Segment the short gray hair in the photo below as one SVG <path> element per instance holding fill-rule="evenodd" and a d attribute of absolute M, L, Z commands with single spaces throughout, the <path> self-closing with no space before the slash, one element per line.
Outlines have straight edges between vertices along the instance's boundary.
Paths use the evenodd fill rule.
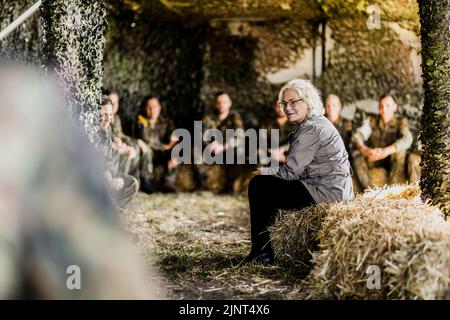
<path fill-rule="evenodd" d="M 308 116 L 317 116 L 325 114 L 325 110 L 318 90 L 310 81 L 301 79 L 294 79 L 285 84 L 280 91 L 278 97 L 279 102 L 281 103 L 284 92 L 289 89 L 295 90 L 308 106 Z"/>

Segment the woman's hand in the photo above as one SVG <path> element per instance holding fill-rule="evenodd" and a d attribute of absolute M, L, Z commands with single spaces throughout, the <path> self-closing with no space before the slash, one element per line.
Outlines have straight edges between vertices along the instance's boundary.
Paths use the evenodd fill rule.
<path fill-rule="evenodd" d="M 252 177 L 256 176 L 261 175 L 261 168 L 259 167 L 254 171 L 252 173 Z"/>
<path fill-rule="evenodd" d="M 273 160 L 277 161 L 279 163 L 285 163 L 286 161 L 286 157 L 284 153 L 285 152 L 284 148 L 280 147 L 280 148 L 269 149 L 270 154 Z"/>

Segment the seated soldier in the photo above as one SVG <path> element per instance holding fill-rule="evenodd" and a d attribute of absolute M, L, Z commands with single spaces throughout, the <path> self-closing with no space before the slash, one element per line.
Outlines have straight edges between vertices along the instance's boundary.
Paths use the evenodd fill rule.
<path fill-rule="evenodd" d="M 120 117 L 118 113 L 119 107 L 119 96 L 116 90 L 107 90 L 103 93 L 111 100 L 113 108 L 113 116 L 111 122 L 111 131 L 113 139 L 112 147 L 119 155 L 119 171 L 125 174 L 129 174 L 139 179 L 139 164 L 140 160 L 139 153 L 139 148 L 136 142 L 130 137 L 124 134 Z"/>
<path fill-rule="evenodd" d="M 116 206 L 122 209 L 134 198 L 138 191 L 138 181 L 133 176 L 119 173 L 118 169 L 119 161 L 118 153 L 113 150 L 112 145 L 111 121 L 113 117 L 112 104 L 111 100 L 106 96 L 102 97 L 101 114 L 101 118 L 100 129 L 95 144 L 97 148 L 103 155 L 105 159 L 105 175 L 109 185 L 113 202 Z"/>
<path fill-rule="evenodd" d="M 278 101 L 278 97 L 276 97 L 273 105 L 275 114 L 270 116 L 263 122 L 262 129 L 267 129 L 268 138 L 272 134 L 269 132 L 273 129 L 277 129 L 279 136 L 279 147 L 270 147 L 270 139 L 263 136 L 267 141 L 267 145 L 270 156 L 276 161 L 281 164 L 286 163 L 286 155 L 289 148 L 289 135 L 296 127 L 295 123 L 288 122 L 288 118 L 280 106 Z"/>
<path fill-rule="evenodd" d="M 224 92 L 219 92 L 215 98 L 215 112 L 207 115 L 203 118 L 203 127 L 205 130 L 212 129 L 216 129 L 221 132 L 223 139 L 222 143 L 215 140 L 207 145 L 212 154 L 216 155 L 223 154 L 224 163 L 226 163 L 226 151 L 234 148 L 234 154 L 237 154 L 236 150 L 239 146 L 240 141 L 237 139 L 231 139 L 231 141 L 226 141 L 226 129 L 243 129 L 243 124 L 240 114 L 234 111 L 231 111 L 232 101 L 229 95 Z M 203 180 L 205 189 L 218 193 L 229 191 L 233 188 L 234 181 L 238 176 L 238 166 L 235 163 L 231 164 L 223 164 L 201 165 L 198 169 Z"/>
<path fill-rule="evenodd" d="M 364 188 L 377 185 L 405 183 L 405 170 L 406 153 L 412 143 L 413 138 L 409 128 L 407 118 L 401 118 L 396 115 L 397 108 L 397 104 L 393 95 L 385 94 L 379 98 L 379 116 L 371 116 L 365 120 L 362 126 L 358 128 L 352 137 L 352 141 L 357 150 L 353 155 L 353 159 L 356 172 L 361 184 Z"/>
<path fill-rule="evenodd" d="M 325 107 L 326 116 L 335 127 L 339 133 L 342 138 L 344 142 L 345 147 L 349 156 L 349 161 L 353 167 L 353 160 L 351 157 L 351 148 L 352 126 L 352 122 L 341 117 L 341 113 L 343 108 L 342 103 L 340 99 L 337 95 L 331 94 L 326 98 Z M 360 184 L 356 176 L 352 175 L 353 188 L 355 193 L 362 192 Z"/>
<path fill-rule="evenodd" d="M 141 187 L 142 191 L 149 193 L 157 191 L 167 191 L 166 179 L 168 174 L 173 172 L 177 165 L 175 161 L 171 159 L 171 150 L 178 141 L 172 134 L 175 129 L 173 122 L 168 117 L 161 115 L 161 105 L 158 99 L 152 96 L 148 96 L 143 101 L 141 114 L 138 115 L 137 124 L 137 142 L 142 151 L 141 170 Z"/>
<path fill-rule="evenodd" d="M 352 133 L 352 122 L 341 117 L 342 107 L 343 109 L 342 103 L 340 99 L 337 95 L 332 94 L 327 97 L 325 106 L 326 116 L 333 124 L 338 131 L 342 138 L 346 147 L 348 153 L 350 149 L 350 144 Z"/>
<path fill-rule="evenodd" d="M 420 181 L 421 171 L 420 163 L 421 161 L 421 154 L 422 148 L 421 143 L 418 136 L 416 140 L 413 144 L 414 147 L 413 147 L 411 152 L 408 157 L 408 169 L 407 171 L 409 182 L 412 183 Z"/>

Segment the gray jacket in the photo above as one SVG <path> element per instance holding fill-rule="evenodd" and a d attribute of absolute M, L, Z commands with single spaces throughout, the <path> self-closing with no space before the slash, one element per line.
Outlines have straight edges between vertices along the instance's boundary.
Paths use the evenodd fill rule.
<path fill-rule="evenodd" d="M 275 176 L 286 180 L 299 180 L 304 184 L 316 203 L 349 200 L 353 199 L 353 189 L 351 175 L 351 169 L 346 150 L 342 139 L 335 127 L 325 116 L 310 116 L 303 121 L 291 134 L 290 139 L 290 147 L 287 154 L 287 162 L 280 166 Z"/>

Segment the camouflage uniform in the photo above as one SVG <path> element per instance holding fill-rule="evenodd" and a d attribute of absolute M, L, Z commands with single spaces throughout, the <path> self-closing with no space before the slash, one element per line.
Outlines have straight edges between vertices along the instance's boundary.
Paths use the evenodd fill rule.
<path fill-rule="evenodd" d="M 346 149 L 350 156 L 350 147 L 352 135 L 352 122 L 348 120 L 346 120 L 340 117 L 336 123 L 333 124 L 341 136 L 344 142 Z"/>
<path fill-rule="evenodd" d="M 354 166 L 352 155 L 351 149 L 352 151 L 352 137 L 353 131 L 352 133 L 353 128 L 352 121 L 341 118 L 340 116 L 336 123 L 333 123 L 343 140 L 346 149 L 349 156 L 349 160 L 353 168 Z M 353 172 L 352 176 L 353 188 L 355 193 L 359 193 L 363 191 L 361 185 L 357 177 Z"/>
<path fill-rule="evenodd" d="M 121 173 L 125 174 L 129 174 L 138 179 L 140 175 L 139 171 L 140 157 L 139 151 L 134 159 L 130 159 L 122 154 L 118 155 L 119 157 L 119 163 L 118 168 Z M 124 143 L 131 146 L 137 150 L 139 150 L 137 143 L 131 138 L 125 134 L 122 129 L 121 120 L 118 114 L 114 114 L 114 122 L 111 123 L 111 131 L 113 139 L 118 138 Z"/>
<path fill-rule="evenodd" d="M 122 139 L 123 142 L 129 143 L 131 142 L 131 138 L 124 134 L 122 127 L 120 116 L 117 114 L 114 115 L 114 120 L 111 124 L 111 131 L 113 136 Z"/>
<path fill-rule="evenodd" d="M 152 125 L 149 119 L 139 115 L 137 124 L 138 132 L 138 137 L 148 145 L 149 151 L 142 155 L 141 164 L 141 177 L 146 178 L 152 178 L 155 184 L 157 189 L 161 190 L 164 185 L 164 181 L 167 174 L 167 164 L 171 157 L 171 150 L 164 150 L 164 144 L 168 144 L 175 127 L 170 118 L 160 115 L 155 125 Z"/>
<path fill-rule="evenodd" d="M 355 151 L 353 155 L 353 161 L 356 173 L 363 187 L 366 188 L 370 186 L 388 184 L 396 184 L 405 182 L 405 173 L 406 155 L 407 149 L 411 146 L 413 138 L 409 128 L 407 118 L 400 118 L 395 116 L 385 125 L 380 116 L 371 116 L 365 120 L 363 125 L 353 134 L 352 141 L 355 147 L 362 146 L 367 139 L 367 146 L 371 148 L 383 148 L 394 144 L 396 148 L 397 152 L 386 158 L 378 161 L 371 162 L 358 151 Z M 386 173 L 386 182 L 382 175 L 381 169 L 384 169 Z"/>
<path fill-rule="evenodd" d="M 262 129 L 268 129 L 267 133 L 268 135 L 269 136 L 265 137 L 267 141 L 267 147 L 270 148 L 270 137 L 271 135 L 270 130 L 274 129 L 278 129 L 279 135 L 279 147 L 284 147 L 286 151 L 285 153 L 287 152 L 289 145 L 289 133 L 291 133 L 296 128 L 296 124 L 287 121 L 281 126 L 277 121 L 277 120 L 276 116 L 275 116 L 267 118 L 263 123 Z"/>
<path fill-rule="evenodd" d="M 138 183 L 137 179 L 130 175 L 121 173 L 119 169 L 121 155 L 118 154 L 112 147 L 112 132 L 110 126 L 106 130 L 100 129 L 95 142 L 94 141 L 96 147 L 101 153 L 105 160 L 105 169 L 110 173 L 113 178 L 120 178 L 124 180 L 124 186 L 118 190 L 111 189 L 113 203 L 120 208 L 123 208 L 134 198 L 138 191 Z"/>
<path fill-rule="evenodd" d="M 259 145 L 260 149 L 265 142 L 265 147 L 270 150 L 271 146 L 271 138 L 272 134 L 271 130 L 278 130 L 278 146 L 279 148 L 283 147 L 285 151 L 284 154 L 286 155 L 289 148 L 289 134 L 294 131 L 297 125 L 291 122 L 287 121 L 282 125 L 278 123 L 276 114 L 274 114 L 262 122 L 261 129 L 267 129 L 267 131 L 261 131 L 259 134 Z M 256 166 L 250 166 L 247 171 L 242 186 L 243 191 L 247 191 L 248 184 L 253 176 L 253 172 L 262 166 L 261 162 L 263 162 L 261 157 L 269 156 L 267 150 L 259 149 L 259 160 L 260 164 Z"/>
<path fill-rule="evenodd" d="M 127 299 L 158 298 L 148 290 L 153 286 L 146 281 L 147 276 L 137 252 L 124 236 L 117 213 L 110 200 L 103 176 L 103 165 L 101 159 L 95 156 L 95 152 L 86 135 L 72 125 L 63 112 L 55 91 L 39 74 L 14 67 L 11 73 L 6 67 L 0 67 L 0 127 L 0 139 L 2 143 L 2 154 L 0 163 L 0 299 Z M 70 271 L 69 266 L 79 266 L 81 290 L 70 290 L 76 282 L 69 279 L 77 271 Z"/>
<path fill-rule="evenodd" d="M 208 165 L 205 164 L 198 166 L 198 170 L 202 179 L 204 188 L 215 193 L 219 193 L 232 190 L 236 180 L 239 175 L 239 166 L 236 164 L 216 164 Z M 227 117 L 227 118 L 221 121 L 217 113 L 206 115 L 203 119 L 203 130 L 212 129 L 217 129 L 222 133 L 223 143 L 226 143 L 226 129 L 244 129 L 243 123 L 240 114 L 232 110 Z M 235 161 L 237 156 L 236 148 L 238 147 L 237 140 L 230 141 L 232 148 L 235 148 Z M 223 156 L 224 163 L 226 160 L 226 151 L 224 151 Z"/>
<path fill-rule="evenodd" d="M 420 163 L 421 161 L 421 156 L 420 151 L 416 150 L 415 150 L 409 154 L 408 159 L 408 172 L 409 182 L 412 182 L 411 183 L 420 181 L 421 171 Z"/>

